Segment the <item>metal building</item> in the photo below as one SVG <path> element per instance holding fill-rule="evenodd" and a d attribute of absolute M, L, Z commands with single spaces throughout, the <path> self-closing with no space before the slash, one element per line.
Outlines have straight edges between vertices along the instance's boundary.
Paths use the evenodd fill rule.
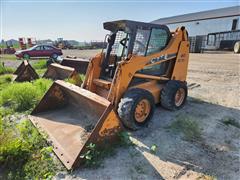
<path fill-rule="evenodd" d="M 190 47 L 191 52 L 199 52 L 205 47 L 210 47 L 211 45 L 218 48 L 223 47 L 223 48 L 230 43 L 234 43 L 235 41 L 240 40 L 240 6 L 234 6 L 230 7 L 218 9 L 199 12 L 164 18 L 159 19 L 151 22 L 158 24 L 166 24 L 171 30 L 175 30 L 178 26 L 185 26 L 187 29 L 189 34 L 191 45 L 191 49 Z"/>

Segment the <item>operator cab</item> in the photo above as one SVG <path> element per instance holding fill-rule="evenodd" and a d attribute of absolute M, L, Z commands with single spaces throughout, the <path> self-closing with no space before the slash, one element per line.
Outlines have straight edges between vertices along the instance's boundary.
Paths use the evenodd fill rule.
<path fill-rule="evenodd" d="M 159 52 L 164 49 L 167 45 L 171 37 L 171 34 L 167 26 L 162 25 L 125 20 L 118 20 L 120 21 L 105 22 L 103 25 L 105 29 L 111 32 L 107 37 L 107 46 L 105 50 L 105 56 L 102 65 L 102 69 L 100 78 L 110 81 L 113 78 L 119 61 L 128 59 L 130 55 L 146 56 L 155 53 Z M 159 67 L 155 67 L 152 69 L 148 67 L 148 68 L 141 70 L 144 74 L 153 74 L 160 73 L 160 65 Z"/>

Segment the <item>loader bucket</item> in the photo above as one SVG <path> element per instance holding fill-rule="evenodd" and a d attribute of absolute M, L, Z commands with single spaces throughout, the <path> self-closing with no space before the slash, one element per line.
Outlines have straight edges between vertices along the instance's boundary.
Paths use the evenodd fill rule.
<path fill-rule="evenodd" d="M 62 80 L 71 78 L 76 80 L 76 85 L 80 86 L 82 82 L 81 78 L 79 77 L 77 72 L 76 72 L 74 68 L 69 67 L 61 65 L 56 63 L 53 63 L 49 65 L 47 70 L 44 74 L 43 77 L 55 80 Z"/>
<path fill-rule="evenodd" d="M 120 121 L 111 104 L 108 100 L 96 94 L 64 81 L 58 80 L 53 83 L 53 84 L 38 105 L 34 109 L 29 117 L 32 122 L 40 131 L 47 135 L 47 139 L 51 144 L 55 153 L 65 166 L 67 169 L 71 169 L 80 164 L 85 160 L 79 157 L 87 150 L 86 146 L 90 143 L 97 144 L 99 148 L 103 144 L 117 140 L 117 134 L 122 128 Z"/>
<path fill-rule="evenodd" d="M 14 78 L 14 81 L 21 82 L 25 81 L 29 81 L 34 80 L 39 78 L 38 74 L 35 71 L 32 67 L 28 62 L 27 60 L 24 60 L 19 66 L 13 74 Z"/>
<path fill-rule="evenodd" d="M 84 59 L 73 57 L 68 56 L 62 60 L 61 65 L 68 66 L 74 68 L 77 72 L 81 74 L 85 74 L 87 70 L 89 62 L 89 60 L 88 59 Z"/>

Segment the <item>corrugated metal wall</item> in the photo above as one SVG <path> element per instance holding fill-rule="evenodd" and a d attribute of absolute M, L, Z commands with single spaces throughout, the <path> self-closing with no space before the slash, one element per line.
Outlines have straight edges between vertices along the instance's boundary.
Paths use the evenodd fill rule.
<path fill-rule="evenodd" d="M 232 29 L 232 24 L 234 19 L 238 19 L 237 23 L 236 30 L 240 29 L 240 16 L 235 16 L 231 17 L 227 17 L 215 19 L 202 20 L 196 21 L 187 22 L 183 23 L 170 24 L 166 25 L 173 31 L 178 27 L 185 26 L 188 31 L 190 37 L 191 36 L 206 35 L 210 33 L 218 32 L 223 31 L 231 31 Z"/>

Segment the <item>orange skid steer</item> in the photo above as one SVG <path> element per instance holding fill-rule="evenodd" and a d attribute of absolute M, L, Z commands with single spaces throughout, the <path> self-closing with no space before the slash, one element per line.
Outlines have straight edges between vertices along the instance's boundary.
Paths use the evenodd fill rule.
<path fill-rule="evenodd" d="M 189 44 L 187 32 L 184 27 L 177 28 L 175 32 L 170 32 L 168 26 L 125 20 L 104 23 L 104 28 L 112 32 L 107 37 L 108 44 L 106 49 L 94 57 L 90 60 L 84 81 L 81 88 L 63 81 L 55 81 L 43 98 L 30 115 L 30 118 L 33 124 L 48 135 L 48 141 L 52 144 L 54 151 L 59 158 L 68 169 L 74 168 L 85 160 L 80 158 L 80 155 L 86 152 L 88 143 L 94 143 L 99 147 L 110 141 L 116 141 L 118 132 L 122 130 L 122 125 L 132 130 L 136 130 L 147 124 L 152 117 L 154 111 L 155 105 L 160 103 L 164 108 L 171 110 L 177 110 L 183 107 L 186 101 L 187 95 L 187 85 L 186 81 L 189 53 Z"/>

